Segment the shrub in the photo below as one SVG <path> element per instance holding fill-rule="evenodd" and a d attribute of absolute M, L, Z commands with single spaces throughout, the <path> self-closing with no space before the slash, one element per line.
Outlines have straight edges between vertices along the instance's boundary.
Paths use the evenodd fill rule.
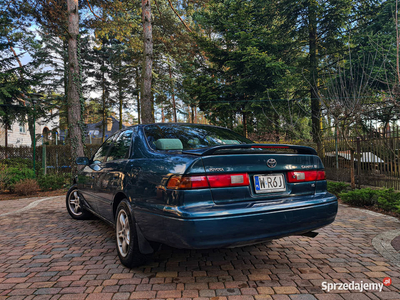
<path fill-rule="evenodd" d="M 377 200 L 377 207 L 386 211 L 395 211 L 400 212 L 400 193 L 396 192 L 391 188 L 392 189 L 384 189 L 379 191 L 379 194 Z"/>
<path fill-rule="evenodd" d="M 54 190 L 61 189 L 69 185 L 70 179 L 68 174 L 64 174 L 62 175 L 48 175 L 39 177 L 38 182 L 40 189 L 44 191 Z"/>
<path fill-rule="evenodd" d="M 4 164 L 0 162 L 0 190 L 4 190 L 5 188 L 5 184 L 7 176 L 6 171 L 6 165 L 4 165 Z"/>
<path fill-rule="evenodd" d="M 395 189 L 389 189 L 373 190 L 369 188 L 366 188 L 347 192 L 343 192 L 339 195 L 343 202 L 353 205 L 358 206 L 375 206 L 385 211 L 391 211 L 400 213 L 400 193 L 393 190 Z"/>
<path fill-rule="evenodd" d="M 379 191 L 377 190 L 373 190 L 369 188 L 366 188 L 362 189 L 345 192 L 339 193 L 339 197 L 346 203 L 357 206 L 372 206 L 376 204 L 377 203 L 377 199 L 379 195 Z"/>
<path fill-rule="evenodd" d="M 9 168 L 11 167 L 24 168 L 31 168 L 33 167 L 33 163 L 32 159 L 20 158 L 7 158 L 9 159 L 4 159 L 0 161 L 0 163 L 4 165 Z"/>
<path fill-rule="evenodd" d="M 329 181 L 327 182 L 327 186 L 328 192 L 329 192 L 337 196 L 345 190 L 349 188 L 350 186 L 349 184 L 342 182 L 335 182 Z"/>
<path fill-rule="evenodd" d="M 5 168 L 2 172 L 2 174 L 1 179 L 3 188 L 6 189 L 13 191 L 14 187 L 15 184 L 23 180 L 30 179 L 34 179 L 35 177 L 33 170 L 25 167 L 21 168 L 15 167 L 8 167 L 10 168 Z"/>
<path fill-rule="evenodd" d="M 33 194 L 39 190 L 39 186 L 36 180 L 34 179 L 26 179 L 18 182 L 14 185 L 14 192 L 19 195 L 22 196 L 32 195 Z"/>

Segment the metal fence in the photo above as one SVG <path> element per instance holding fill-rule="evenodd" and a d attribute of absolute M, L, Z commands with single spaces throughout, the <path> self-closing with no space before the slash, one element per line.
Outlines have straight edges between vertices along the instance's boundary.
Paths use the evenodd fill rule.
<path fill-rule="evenodd" d="M 346 141 L 342 138 L 325 138 L 323 142 L 324 153 L 321 157 L 326 169 L 327 178 L 331 180 L 349 182 L 351 181 L 351 149 L 354 149 L 354 169 L 355 181 L 358 186 L 364 185 L 393 188 L 400 191 L 400 162 L 399 158 L 400 144 L 400 129 L 397 127 L 391 130 L 387 130 L 383 131 L 378 129 L 370 130 L 370 134 L 358 137 L 350 138 Z M 45 159 L 46 170 L 50 173 L 55 172 L 70 172 L 72 163 L 71 161 L 69 145 L 46 145 L 44 156 L 42 146 L 36 148 L 36 162 L 39 167 L 43 165 L 43 156 Z M 6 149 L 0 146 L 0 159 L 9 158 L 25 158 L 32 159 L 33 150 L 29 147 L 9 147 Z M 309 141 L 279 140 L 275 139 L 272 141 L 261 141 L 267 143 L 275 143 L 298 144 L 314 147 L 316 145 Z M 86 145 L 85 152 L 86 156 L 91 157 L 99 146 L 96 140 L 96 144 L 92 144 Z"/>
<path fill-rule="evenodd" d="M 351 167 L 352 163 L 351 158 L 351 149 L 354 149 L 354 161 L 355 181 L 358 186 L 364 185 L 393 188 L 400 191 L 400 166 L 399 155 L 400 143 L 399 128 L 396 127 L 390 131 L 378 130 L 371 130 L 370 134 L 348 139 L 346 142 L 343 138 L 330 138 L 324 140 L 324 154 L 322 158 L 327 172 L 328 179 L 350 182 Z"/>
<path fill-rule="evenodd" d="M 354 176 L 356 187 L 366 186 L 385 187 L 400 190 L 400 162 L 399 158 L 400 144 L 400 128 L 396 126 L 384 128 L 368 128 L 369 133 L 355 137 L 351 137 L 346 140 L 342 137 L 329 137 L 323 139 L 323 153 L 320 157 L 324 164 L 326 171 L 327 179 L 336 181 L 351 182 L 351 166 L 354 165 Z M 266 143 L 293 144 L 310 146 L 316 149 L 316 144 L 311 141 L 299 140 L 283 140 L 275 137 L 271 139 L 264 139 L 257 142 Z M 351 154 L 353 149 L 354 159 L 352 163 Z"/>
<path fill-rule="evenodd" d="M 60 172 L 65 173 L 71 172 L 72 160 L 70 154 L 70 145 L 45 145 L 36 147 L 35 156 L 35 160 L 37 168 L 45 167 L 47 173 L 51 174 Z M 33 148 L 24 146 L 20 147 L 6 147 L 0 146 L 0 160 L 8 158 L 10 159 L 15 158 L 33 159 Z M 98 149 L 99 145 L 91 144 L 93 145 L 86 145 L 85 150 L 85 155 L 88 157 L 92 157 L 96 150 Z"/>

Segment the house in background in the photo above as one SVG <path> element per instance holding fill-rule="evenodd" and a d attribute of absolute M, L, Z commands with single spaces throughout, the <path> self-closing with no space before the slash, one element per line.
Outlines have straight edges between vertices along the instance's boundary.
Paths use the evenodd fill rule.
<path fill-rule="evenodd" d="M 372 152 L 361 152 L 360 163 L 362 170 L 371 170 L 378 169 L 380 165 L 382 165 L 386 162 Z M 339 164 L 340 164 L 346 168 L 351 168 L 351 156 L 350 149 L 346 151 L 338 151 L 338 160 Z M 329 158 L 327 167 L 335 167 L 336 163 L 336 151 L 324 153 L 326 157 Z M 356 166 L 358 162 L 357 156 L 355 153 L 354 158 L 354 162 Z"/>
<path fill-rule="evenodd" d="M 85 127 L 86 144 L 101 144 L 102 142 L 103 130 L 103 122 L 101 121 L 96 123 L 86 124 Z M 106 139 L 117 131 L 119 130 L 119 121 L 113 117 L 112 116 L 107 118 L 106 122 L 105 133 L 105 139 Z M 67 134 L 66 130 L 61 130 L 60 133 L 60 140 L 64 142 Z M 122 128 L 126 128 L 126 126 L 122 124 Z"/>
<path fill-rule="evenodd" d="M 383 159 L 382 159 L 376 155 L 371 152 L 361 152 L 361 163 L 384 163 Z M 346 150 L 348 151 L 338 151 L 338 153 L 339 159 L 343 159 L 349 161 L 351 160 L 351 155 L 350 150 Z M 335 157 L 337 153 L 333 151 L 331 152 L 324 153 L 328 157 Z M 357 161 L 356 154 L 355 155 L 354 160 Z"/>
<path fill-rule="evenodd" d="M 91 136 L 93 138 L 102 138 L 103 130 L 103 123 L 101 120 L 100 122 L 89 124 L 86 125 L 86 134 L 87 136 Z M 119 130 L 119 121 L 113 117 L 112 116 L 107 118 L 106 123 L 105 134 L 105 138 L 109 137 L 111 135 L 117 131 Z M 122 128 L 125 128 L 126 126 L 122 124 Z"/>
<path fill-rule="evenodd" d="M 31 138 L 27 122 L 14 122 L 11 126 L 11 128 L 7 130 L 7 140 L 8 146 L 14 147 L 25 146 L 31 146 Z M 57 113 L 49 122 L 44 119 L 37 119 L 35 127 L 36 139 L 36 143 L 38 146 L 42 144 L 42 136 L 43 138 L 43 142 L 54 140 L 56 136 L 55 132 L 58 130 L 59 124 L 59 117 Z M 6 140 L 5 135 L 6 131 L 3 126 L 0 131 L 0 146 L 5 146 Z"/>

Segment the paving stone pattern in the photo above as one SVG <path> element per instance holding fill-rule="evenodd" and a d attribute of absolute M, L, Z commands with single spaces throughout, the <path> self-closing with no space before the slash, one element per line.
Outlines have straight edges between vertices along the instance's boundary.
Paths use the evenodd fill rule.
<path fill-rule="evenodd" d="M 4 214 L 10 213 L 10 212 L 22 209 L 32 203 L 40 199 L 45 199 L 43 198 L 39 198 L 35 197 L 33 198 L 27 198 L 19 200 L 8 200 L 10 201 L 4 200 L 0 201 L 0 216 Z M 12 205 L 9 204 L 13 203 L 12 204 Z"/>
<path fill-rule="evenodd" d="M 156 254 L 153 260 L 143 267 L 130 270 L 121 265 L 116 253 L 113 229 L 100 220 L 76 221 L 71 219 L 65 209 L 63 196 L 49 201 L 45 201 L 30 209 L 21 213 L 0 217 L 0 300 L 33 299 L 74 299 L 98 300 L 119 299 L 180 299 L 245 300 L 249 299 L 302 300 L 335 300 L 400 299 L 400 269 L 383 258 L 370 243 L 373 237 L 383 232 L 400 228 L 400 223 L 379 214 L 371 214 L 362 210 L 341 206 L 335 223 L 320 230 L 320 234 L 314 239 L 303 237 L 289 237 L 262 244 L 232 249 L 182 250 L 165 247 Z M 392 285 L 378 292 L 323 291 L 321 285 L 323 281 L 334 283 L 357 281 L 381 283 L 384 277 L 391 277 Z M 20 207 L 20 200 L 0 201 L 0 214 L 15 204 Z"/>

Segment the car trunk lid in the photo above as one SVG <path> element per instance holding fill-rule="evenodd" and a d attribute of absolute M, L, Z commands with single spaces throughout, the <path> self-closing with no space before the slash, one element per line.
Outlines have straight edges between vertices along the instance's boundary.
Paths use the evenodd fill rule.
<path fill-rule="evenodd" d="M 315 194 L 315 181 L 293 182 L 288 182 L 287 178 L 288 174 L 297 176 L 301 179 L 307 171 L 324 169 L 322 163 L 316 154 L 314 149 L 308 147 L 280 145 L 264 145 L 265 148 L 233 147 L 220 146 L 216 149 L 202 151 L 207 155 L 196 154 L 201 156 L 205 170 L 211 186 L 211 190 L 214 202 L 218 204 L 222 204 L 247 201 L 274 200 L 292 196 L 307 195 Z M 212 181 L 218 182 L 227 175 L 232 175 L 231 180 L 236 182 L 248 179 L 249 184 L 245 186 L 235 186 L 235 184 L 227 187 L 212 186 Z M 242 180 L 240 176 L 244 177 Z"/>

